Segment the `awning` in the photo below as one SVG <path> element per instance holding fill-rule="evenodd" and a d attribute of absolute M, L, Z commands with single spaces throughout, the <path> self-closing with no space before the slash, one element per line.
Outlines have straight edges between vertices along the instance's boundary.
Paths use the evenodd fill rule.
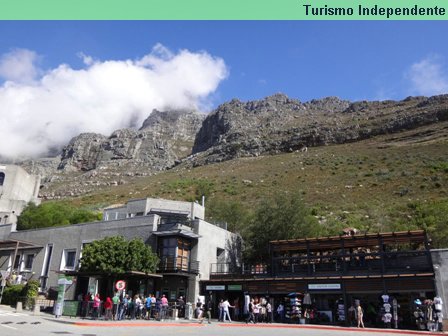
<path fill-rule="evenodd" d="M 38 249 L 43 248 L 43 247 L 34 243 L 26 241 L 10 239 L 6 240 L 0 240 L 0 251 L 5 250 L 12 250 L 19 249 L 17 250 L 30 249 Z"/>
<path fill-rule="evenodd" d="M 175 229 L 177 230 L 156 231 L 152 233 L 153 235 L 160 236 L 180 236 L 188 238 L 197 239 L 201 237 L 201 236 L 191 231 L 180 229 Z"/>

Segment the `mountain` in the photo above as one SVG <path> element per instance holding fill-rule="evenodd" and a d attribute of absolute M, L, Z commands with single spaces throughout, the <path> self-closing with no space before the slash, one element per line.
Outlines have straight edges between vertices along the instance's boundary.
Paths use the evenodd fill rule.
<path fill-rule="evenodd" d="M 394 133 L 448 120 L 448 95 L 429 97 L 410 97 L 400 101 L 364 101 L 351 103 L 334 97 L 330 97 L 303 103 L 281 94 L 277 94 L 258 101 L 242 102 L 238 100 L 233 100 L 220 106 L 205 119 L 197 135 L 193 148 L 194 157 L 191 161 L 195 166 L 225 161 L 239 157 L 247 157 L 284 152 L 292 152 L 303 148 L 346 143 L 366 139 L 383 134 Z"/>
<path fill-rule="evenodd" d="M 115 131 L 109 136 L 92 133 L 84 133 L 72 139 L 63 149 L 59 157 L 28 161 L 21 164 L 29 171 L 44 175 L 44 185 L 41 191 L 43 197 L 51 199 L 95 193 L 102 189 L 131 183 L 141 177 L 157 175 L 174 167 L 185 169 L 248 157 L 256 157 L 298 152 L 307 148 L 354 143 L 388 134 L 400 134 L 408 130 L 417 130 L 448 121 L 448 95 L 429 97 L 409 97 L 401 101 L 369 101 L 351 102 L 334 97 L 313 100 L 303 103 L 280 93 L 259 100 L 244 102 L 235 99 L 223 104 L 206 116 L 196 111 L 181 110 L 153 111 L 144 122 L 140 129 L 123 129 Z"/>

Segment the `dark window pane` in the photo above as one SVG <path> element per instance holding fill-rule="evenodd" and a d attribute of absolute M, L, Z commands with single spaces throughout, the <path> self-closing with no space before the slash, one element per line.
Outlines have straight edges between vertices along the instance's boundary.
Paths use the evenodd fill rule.
<path fill-rule="evenodd" d="M 0 172 L 0 186 L 2 186 L 4 182 L 5 176 L 6 175 L 2 172 Z"/>
<path fill-rule="evenodd" d="M 75 264 L 76 251 L 68 251 L 66 255 L 66 268 L 72 268 L 76 265 Z"/>
<path fill-rule="evenodd" d="M 30 255 L 26 255 L 25 264 L 25 269 L 32 269 L 33 262 L 34 260 L 34 255 L 32 254 L 28 254 Z"/>

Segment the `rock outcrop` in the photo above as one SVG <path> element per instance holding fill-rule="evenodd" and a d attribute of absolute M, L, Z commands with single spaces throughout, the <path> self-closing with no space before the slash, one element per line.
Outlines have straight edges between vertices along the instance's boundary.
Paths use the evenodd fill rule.
<path fill-rule="evenodd" d="M 361 140 L 378 135 L 410 129 L 448 119 L 448 95 L 435 96 L 430 98 L 422 97 L 410 97 L 402 101 L 364 101 L 352 103 L 332 97 L 302 103 L 281 94 L 277 94 L 258 101 L 242 102 L 238 100 L 233 100 L 220 106 L 204 120 L 203 124 L 197 135 L 193 149 L 193 156 L 187 159 L 195 165 L 201 165 L 228 160 L 238 157 L 251 156 L 295 151 L 307 147 L 337 144 Z"/>

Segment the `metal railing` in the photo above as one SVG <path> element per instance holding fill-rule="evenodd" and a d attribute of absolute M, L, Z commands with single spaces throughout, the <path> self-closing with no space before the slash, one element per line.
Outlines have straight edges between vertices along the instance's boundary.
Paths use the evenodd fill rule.
<path fill-rule="evenodd" d="M 354 254 L 332 255 L 289 257 L 276 257 L 272 259 L 271 265 L 261 264 L 244 264 L 238 267 L 233 266 L 228 263 L 223 263 L 211 264 L 210 272 L 212 276 L 229 276 L 233 275 L 260 276 L 268 275 L 273 276 L 296 275 L 300 276 L 341 275 L 348 275 L 393 274 L 415 273 L 428 272 L 433 272 L 433 268 L 429 251 L 411 251 L 409 252 L 392 252 L 376 253 Z"/>
<path fill-rule="evenodd" d="M 193 260 L 189 260 L 185 258 L 177 257 L 161 257 L 160 262 L 158 266 L 158 271 L 163 273 L 164 272 L 182 272 L 198 274 L 199 272 L 199 261 Z"/>

